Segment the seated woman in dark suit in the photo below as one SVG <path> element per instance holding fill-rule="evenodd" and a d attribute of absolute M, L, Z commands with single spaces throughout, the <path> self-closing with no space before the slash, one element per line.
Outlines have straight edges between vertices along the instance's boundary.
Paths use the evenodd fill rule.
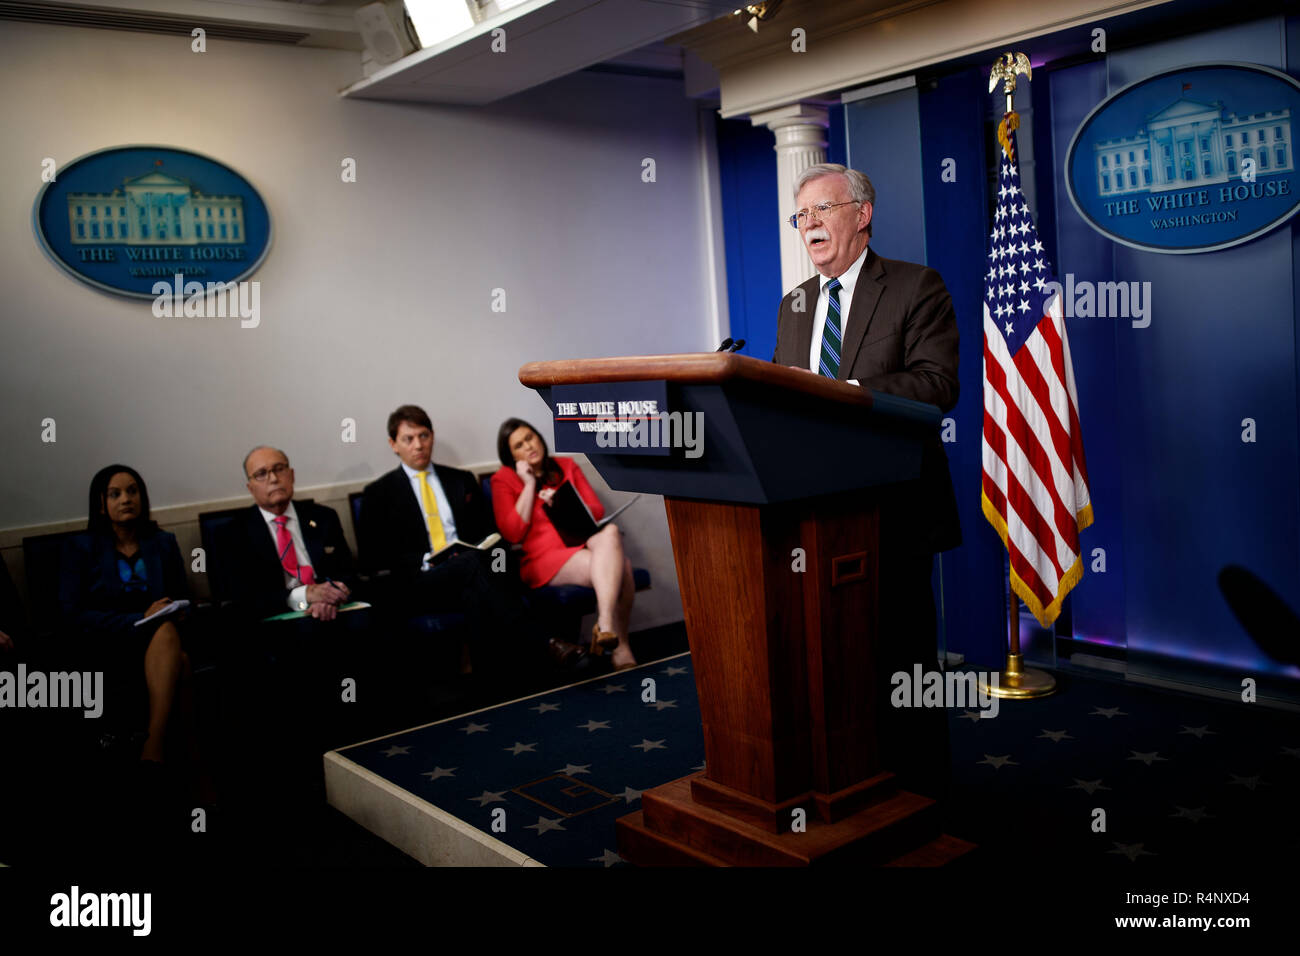
<path fill-rule="evenodd" d="M 595 588 L 598 607 L 597 622 L 593 629 L 592 654 L 599 654 L 603 646 L 614 646 L 612 660 L 616 670 L 636 666 L 628 640 L 629 623 L 635 592 L 631 563 L 624 556 L 620 530 L 612 522 L 582 545 L 566 546 L 551 521 L 544 505 L 564 481 L 569 481 L 599 521 L 605 510 L 574 460 L 550 456 L 545 441 L 527 422 L 511 417 L 499 429 L 498 450 L 502 466 L 491 478 L 495 522 L 504 539 L 523 544 L 520 578 L 530 587 L 572 584 Z"/>
<path fill-rule="evenodd" d="M 136 470 L 124 465 L 110 465 L 96 473 L 90 485 L 88 531 L 69 539 L 60 564 L 60 604 L 68 622 L 80 628 L 98 658 L 109 667 L 143 667 L 149 700 L 148 735 L 141 752 L 141 760 L 163 763 L 165 734 L 183 674 L 189 670 L 175 618 L 167 618 L 137 627 L 136 622 L 166 606 L 170 601 L 189 598 L 184 568 L 175 536 L 161 530 L 151 518 L 147 488 Z"/>

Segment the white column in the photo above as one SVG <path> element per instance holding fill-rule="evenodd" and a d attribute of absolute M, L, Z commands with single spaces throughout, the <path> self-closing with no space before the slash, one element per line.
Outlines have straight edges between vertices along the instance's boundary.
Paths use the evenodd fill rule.
<path fill-rule="evenodd" d="M 793 196 L 795 183 L 802 172 L 810 166 L 826 161 L 828 110 L 823 106 L 810 103 L 797 103 L 751 115 L 753 125 L 764 125 L 775 133 L 778 177 L 778 208 L 782 218 L 795 212 Z M 780 221 L 773 227 L 780 229 L 781 274 L 783 291 L 787 292 L 814 274 L 815 270 L 797 231 Z"/>

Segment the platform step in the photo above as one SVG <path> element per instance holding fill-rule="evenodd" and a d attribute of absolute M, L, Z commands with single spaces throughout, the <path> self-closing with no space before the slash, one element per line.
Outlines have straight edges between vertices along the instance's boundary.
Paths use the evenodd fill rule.
<path fill-rule="evenodd" d="M 831 825 L 810 816 L 805 832 L 776 834 L 693 801 L 688 777 L 645 791 L 636 827 L 659 838 L 651 855 L 657 861 L 671 856 L 664 847 L 676 847 L 682 859 L 698 855 L 703 866 L 708 859 L 741 866 L 881 865 L 926 845 L 940 837 L 937 806 L 933 800 L 907 791 L 898 791 L 891 796 Z M 632 846 L 629 862 L 642 863 Z"/>

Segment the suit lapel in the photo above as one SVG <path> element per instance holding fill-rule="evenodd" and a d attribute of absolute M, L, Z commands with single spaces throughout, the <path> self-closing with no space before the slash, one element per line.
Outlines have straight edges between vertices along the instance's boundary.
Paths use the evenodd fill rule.
<path fill-rule="evenodd" d="M 301 506 L 294 504 L 297 512 L 304 544 L 308 552 L 307 561 L 314 571 L 320 568 L 323 555 L 323 531 L 315 519 L 314 509 L 308 510 Z"/>
<path fill-rule="evenodd" d="M 453 471 L 434 465 L 437 475 L 452 511 L 452 516 L 455 523 L 459 538 L 463 530 L 467 529 L 467 520 L 464 507 L 464 499 L 466 495 L 466 491 L 457 474 Z"/>
<path fill-rule="evenodd" d="M 856 360 L 857 354 L 865 338 L 875 314 L 884 286 L 883 281 L 885 272 L 879 256 L 870 250 L 862 266 L 854 289 L 849 312 L 845 320 L 847 330 L 838 375 L 838 380 L 847 380 Z"/>
<path fill-rule="evenodd" d="M 140 553 L 145 562 L 148 579 L 154 586 L 150 589 L 161 596 L 175 597 L 165 594 L 166 583 L 162 567 L 161 554 L 156 538 L 148 538 L 141 542 Z"/>
<path fill-rule="evenodd" d="M 797 287 L 804 290 L 804 308 L 802 312 L 792 312 L 794 318 L 795 340 L 794 344 L 795 356 L 800 366 L 807 369 L 813 334 L 813 325 L 820 288 L 821 275 L 815 275 Z"/>
<path fill-rule="evenodd" d="M 282 585 L 283 571 L 276 548 L 275 541 L 258 506 L 254 504 L 249 512 L 245 529 L 252 555 L 267 568 L 267 574 L 272 570 L 277 574 L 277 583 Z"/>
<path fill-rule="evenodd" d="M 427 547 L 428 535 L 421 504 L 416 500 L 408 476 L 400 464 L 391 474 L 392 491 L 401 517 L 394 516 L 400 523 L 397 527 L 411 530 L 398 532 L 408 536 L 413 547 L 417 544 L 417 539 L 425 542 Z"/>

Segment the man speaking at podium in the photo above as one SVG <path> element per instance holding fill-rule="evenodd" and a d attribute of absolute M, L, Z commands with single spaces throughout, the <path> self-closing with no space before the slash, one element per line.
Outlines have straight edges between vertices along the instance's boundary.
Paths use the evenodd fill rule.
<path fill-rule="evenodd" d="M 958 398 L 958 329 L 950 296 L 940 275 L 926 266 L 882 258 L 869 248 L 875 191 L 867 175 L 837 164 L 818 164 L 805 170 L 796 184 L 796 213 L 790 217 L 819 273 L 793 290 L 781 301 L 774 362 L 951 410 Z M 942 708 L 890 708 L 890 675 L 920 664 L 926 673 L 937 668 L 935 610 L 931 579 L 934 554 L 957 546 L 961 539 L 956 503 L 942 443 L 937 432 L 925 443 L 919 480 L 880 489 L 880 631 L 877 638 L 877 695 L 883 765 L 897 774 L 904 788 L 940 799 L 946 796 L 949 767 L 947 717 Z"/>

